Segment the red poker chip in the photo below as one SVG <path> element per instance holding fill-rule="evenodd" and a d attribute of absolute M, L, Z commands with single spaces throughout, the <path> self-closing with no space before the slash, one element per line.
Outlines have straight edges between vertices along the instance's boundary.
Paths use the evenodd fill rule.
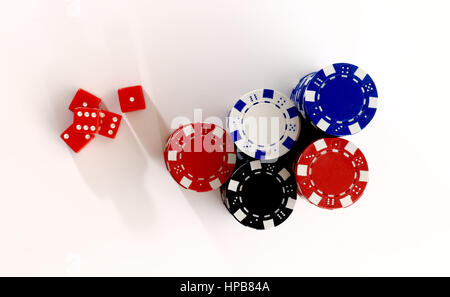
<path fill-rule="evenodd" d="M 236 161 L 236 154 L 233 142 L 230 135 L 221 127 L 213 124 L 205 123 L 195 123 L 182 126 L 173 132 L 168 139 L 164 153 L 165 163 L 174 180 L 184 188 L 200 192 L 210 191 L 218 188 L 226 182 L 232 174 Z"/>
<path fill-rule="evenodd" d="M 355 203 L 362 195 L 366 187 L 368 180 L 368 164 L 363 154 L 353 143 L 341 138 L 327 138 L 318 140 L 306 148 L 299 158 L 296 167 L 296 177 L 298 188 L 303 196 L 310 202 L 322 208 L 330 209 L 345 208 Z"/>

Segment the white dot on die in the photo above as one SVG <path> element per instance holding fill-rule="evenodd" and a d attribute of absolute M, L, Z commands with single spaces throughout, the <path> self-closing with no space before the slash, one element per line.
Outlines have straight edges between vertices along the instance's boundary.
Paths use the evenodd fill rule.
<path fill-rule="evenodd" d="M 117 117 L 115 117 L 111 120 L 113 120 L 113 122 L 117 122 L 118 118 L 117 120 Z"/>
<path fill-rule="evenodd" d="M 108 132 L 109 135 L 112 135 L 113 133 L 112 129 L 111 131 L 110 129 Z"/>
<path fill-rule="evenodd" d="M 89 117 L 90 113 L 88 112 L 86 112 L 84 113 L 85 117 Z"/>
<path fill-rule="evenodd" d="M 81 125 L 77 125 L 76 128 L 77 130 L 81 130 L 82 126 L 81 128 Z"/>
<path fill-rule="evenodd" d="M 67 134 L 64 134 L 63 138 L 64 136 L 64 139 L 68 139 L 69 138 L 69 134 L 65 133 Z"/>
<path fill-rule="evenodd" d="M 97 115 L 95 112 L 92 112 L 91 115 L 94 119 Z"/>
<path fill-rule="evenodd" d="M 88 134 L 86 135 L 85 136 L 86 139 L 90 139 L 90 135 Z"/>
<path fill-rule="evenodd" d="M 83 128 L 83 129 L 87 131 L 89 128 L 86 124 Z"/>
<path fill-rule="evenodd" d="M 102 118 L 106 116 L 105 115 L 102 111 L 100 114 L 100 118 L 101 116 Z"/>
<path fill-rule="evenodd" d="M 112 123 L 110 126 L 113 130 L 116 126 L 115 125 L 115 124 Z"/>
<path fill-rule="evenodd" d="M 87 107 L 87 103 L 85 102 L 84 101 L 82 105 L 84 106 L 82 107 Z"/>
<path fill-rule="evenodd" d="M 91 131 L 95 131 L 96 129 L 96 127 L 95 126 L 91 126 Z"/>
<path fill-rule="evenodd" d="M 83 114 L 80 110 L 77 114 L 80 118 Z"/>
<path fill-rule="evenodd" d="M 130 102 L 134 102 L 135 98 L 133 97 L 131 97 L 129 98 Z"/>

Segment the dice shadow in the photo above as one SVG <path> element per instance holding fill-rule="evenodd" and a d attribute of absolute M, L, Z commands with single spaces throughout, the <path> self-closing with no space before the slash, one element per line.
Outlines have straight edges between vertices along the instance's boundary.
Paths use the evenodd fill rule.
<path fill-rule="evenodd" d="M 147 170 L 148 160 L 146 156 L 127 123 L 122 120 L 116 139 L 111 139 L 98 135 L 78 154 L 72 153 L 73 159 L 85 183 L 99 199 L 109 199 L 114 204 L 123 220 L 125 226 L 133 232 L 143 232 L 147 234 L 151 231 L 152 221 L 152 202 L 148 192 L 145 187 L 144 176 Z M 51 105 L 53 109 L 53 117 L 46 117 L 46 124 L 57 136 L 72 123 L 73 115 L 68 107 L 77 89 L 75 86 L 70 86 L 62 82 L 49 84 L 52 88 Z M 99 221 L 103 215 L 99 213 Z M 115 108 L 110 111 L 117 112 Z"/>
<path fill-rule="evenodd" d="M 144 232 L 147 234 L 151 230 L 152 222 L 152 200 L 148 192 L 145 187 L 146 182 L 145 177 L 148 165 L 148 160 L 134 136 L 130 128 L 123 122 L 120 127 L 117 135 L 115 139 L 98 136 L 80 153 L 74 156 L 74 161 L 86 183 L 96 195 L 99 199 L 110 199 L 117 208 L 128 228 L 135 232 Z"/>
<path fill-rule="evenodd" d="M 46 123 L 48 129 L 54 131 L 57 135 L 61 134 L 64 130 L 72 124 L 73 120 L 73 114 L 68 108 L 69 105 L 76 92 L 77 88 L 70 86 L 61 86 L 57 87 L 52 87 L 52 95 L 48 97 L 51 99 L 50 105 L 53 109 L 53 117 L 46 117 Z"/>
<path fill-rule="evenodd" d="M 166 141 L 170 134 L 170 131 L 168 126 L 163 119 L 158 109 L 146 91 L 144 89 L 144 95 L 146 99 L 146 107 L 145 109 L 127 113 L 125 115 L 126 120 L 135 134 L 138 140 L 149 157 L 155 161 L 162 167 L 164 167 L 164 158 L 163 154 Z"/>
<path fill-rule="evenodd" d="M 149 161 L 148 157 L 152 158 L 162 167 L 164 166 L 163 147 L 169 134 L 169 130 L 160 113 L 145 91 L 147 109 L 125 114 L 116 138 L 111 139 L 98 135 L 78 154 L 72 153 L 74 161 L 80 173 L 86 184 L 99 199 L 110 199 L 117 208 L 127 227 L 133 231 L 149 233 L 152 222 L 152 200 L 145 186 L 149 180 L 144 180 Z M 53 90 L 52 103 L 54 117 L 47 117 L 47 125 L 58 134 L 62 132 L 64 128 L 71 124 L 74 115 L 67 108 L 77 89 L 72 86 L 62 86 L 65 84 L 59 84 L 58 89 Z M 117 113 L 118 103 L 117 106 L 106 106 L 107 110 Z M 109 97 L 117 97 L 117 91 L 112 91 Z"/>

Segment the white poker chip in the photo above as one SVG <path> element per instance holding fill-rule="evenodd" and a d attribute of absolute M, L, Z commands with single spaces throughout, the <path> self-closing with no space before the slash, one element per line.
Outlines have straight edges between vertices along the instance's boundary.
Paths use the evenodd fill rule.
<path fill-rule="evenodd" d="M 284 155 L 291 149 L 299 137 L 300 131 L 300 121 L 297 109 L 293 102 L 285 95 L 277 91 L 269 89 L 259 89 L 250 92 L 244 95 L 236 101 L 233 108 L 230 113 L 228 123 L 228 128 L 234 142 L 239 149 L 250 157 L 268 160 L 275 159 Z"/>

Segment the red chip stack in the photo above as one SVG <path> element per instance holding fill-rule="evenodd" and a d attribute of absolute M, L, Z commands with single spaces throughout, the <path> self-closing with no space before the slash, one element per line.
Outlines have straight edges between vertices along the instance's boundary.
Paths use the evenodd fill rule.
<path fill-rule="evenodd" d="M 167 168 L 173 178 L 181 187 L 198 192 L 205 192 L 217 189 L 227 181 L 231 175 L 235 166 L 236 160 L 236 152 L 230 135 L 221 127 L 217 125 L 206 123 L 193 123 L 178 128 L 172 133 L 167 142 L 164 153 L 164 157 Z"/>
<path fill-rule="evenodd" d="M 327 209 L 332 209 L 345 208 L 355 203 L 362 195 L 367 185 L 369 169 L 367 162 L 361 150 L 356 147 L 353 143 L 341 138 L 327 138 L 317 140 L 306 148 L 299 158 L 296 165 L 296 177 L 299 193 L 305 197 L 311 203 L 319 207 Z"/>

